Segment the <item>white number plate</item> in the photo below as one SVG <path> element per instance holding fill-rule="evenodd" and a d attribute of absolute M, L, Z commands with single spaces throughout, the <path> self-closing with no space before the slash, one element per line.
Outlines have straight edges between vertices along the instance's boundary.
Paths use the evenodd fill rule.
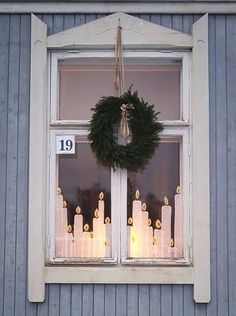
<path fill-rule="evenodd" d="M 73 135 L 56 135 L 56 154 L 75 154 L 75 136 Z"/>

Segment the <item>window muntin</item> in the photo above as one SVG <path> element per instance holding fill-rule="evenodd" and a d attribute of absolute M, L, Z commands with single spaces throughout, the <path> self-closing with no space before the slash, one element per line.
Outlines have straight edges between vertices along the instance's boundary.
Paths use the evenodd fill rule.
<path fill-rule="evenodd" d="M 178 97 L 180 119 L 163 121 L 165 127 L 163 135 L 163 141 L 167 142 L 166 135 L 171 135 L 181 140 L 181 148 L 179 152 L 179 180 L 185 178 L 182 189 L 184 193 L 183 206 L 184 221 L 183 228 L 184 241 L 180 255 L 165 256 L 160 257 L 156 256 L 147 258 L 143 257 L 130 257 L 127 244 L 127 205 L 125 201 L 127 201 L 127 190 L 125 188 L 127 180 L 125 172 L 118 172 L 113 173 L 113 180 L 111 181 L 115 188 L 113 192 L 113 206 L 116 206 L 116 212 L 114 210 L 110 212 L 116 213 L 116 216 L 112 216 L 112 222 L 113 226 L 112 231 L 113 236 L 112 247 L 112 261 L 101 260 L 104 262 L 116 262 L 117 259 L 125 264 L 154 263 L 160 264 L 189 263 L 190 257 L 190 251 L 189 236 L 190 232 L 189 225 L 189 180 L 189 170 L 190 166 L 188 152 L 190 143 L 189 132 L 189 99 L 188 86 L 189 78 L 188 53 L 175 53 L 171 54 L 166 58 L 166 54 L 158 53 L 151 53 L 151 58 L 147 59 L 146 54 L 140 53 L 140 63 L 142 67 L 150 68 L 154 60 L 153 55 L 154 54 L 160 68 L 164 65 L 179 69 L 179 78 L 177 84 L 179 88 Z M 50 124 L 52 129 L 58 129 L 66 131 L 76 126 L 78 128 L 82 127 L 84 131 L 88 131 L 88 120 L 80 116 L 74 115 L 72 120 L 56 120 L 58 111 L 61 98 L 60 95 L 60 67 L 74 67 L 74 61 L 83 65 L 84 61 L 88 66 L 88 59 L 84 58 L 78 59 L 78 55 L 74 53 L 73 60 L 70 53 L 65 59 L 65 54 L 62 59 L 60 54 L 54 54 L 52 60 L 52 73 L 54 73 L 54 80 L 52 80 L 52 89 L 57 93 L 51 95 L 52 113 L 52 119 Z M 96 65 L 100 70 L 103 61 L 106 69 L 108 57 L 107 52 L 99 59 L 99 64 L 94 63 L 94 59 L 90 59 L 93 69 Z M 93 261 L 77 257 L 68 262 L 91 262 Z M 138 57 L 134 63 L 130 62 L 132 68 L 141 66 L 137 64 Z M 127 61 L 130 57 L 130 53 L 127 51 Z M 90 106 L 85 110 L 90 112 Z M 64 259 L 62 262 L 68 261 L 68 258 Z M 143 65 L 145 59 L 147 64 Z M 70 87 L 71 86 L 67 86 L 67 91 Z M 170 55 L 173 55 L 171 60 Z"/>

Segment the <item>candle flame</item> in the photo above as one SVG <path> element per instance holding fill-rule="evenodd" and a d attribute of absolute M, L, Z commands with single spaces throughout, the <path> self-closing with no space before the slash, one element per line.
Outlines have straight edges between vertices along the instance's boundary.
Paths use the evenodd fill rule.
<path fill-rule="evenodd" d="M 93 238 L 94 236 L 92 231 L 89 236 L 91 237 L 89 238 Z"/>
<path fill-rule="evenodd" d="M 79 214 L 81 213 L 81 209 L 78 205 L 76 208 L 76 213 Z"/>
<path fill-rule="evenodd" d="M 169 244 L 170 247 L 174 247 L 174 243 L 173 239 L 170 239 Z"/>
<path fill-rule="evenodd" d="M 110 223 L 110 218 L 108 217 L 105 218 L 105 223 L 108 224 Z"/>
<path fill-rule="evenodd" d="M 89 230 L 89 226 L 90 225 L 86 224 L 84 226 L 84 231 L 88 232 L 87 231 Z"/>
<path fill-rule="evenodd" d="M 149 227 L 150 225 L 151 227 L 152 222 L 150 218 L 149 218 L 147 223 Z"/>
<path fill-rule="evenodd" d="M 159 219 L 156 221 L 156 226 L 159 230 L 161 227 L 161 223 Z"/>
<path fill-rule="evenodd" d="M 136 190 L 135 194 L 135 198 L 138 200 L 140 196 L 140 194 L 139 190 Z"/>
<path fill-rule="evenodd" d="M 63 208 L 66 208 L 67 206 L 67 202 L 65 201 L 63 201 Z"/>
<path fill-rule="evenodd" d="M 69 225 L 67 227 L 67 232 L 70 233 L 72 232 L 72 227 L 73 226 Z"/>
<path fill-rule="evenodd" d="M 135 235 L 132 235 L 132 242 L 135 242 Z"/>
<path fill-rule="evenodd" d="M 180 190 L 180 186 L 177 186 L 176 191 L 177 194 L 180 194 L 181 188 Z"/>
<path fill-rule="evenodd" d="M 60 195 L 61 195 L 62 192 L 60 187 L 58 187 L 57 190 L 57 194 Z"/>
<path fill-rule="evenodd" d="M 129 217 L 128 222 L 129 225 L 132 225 L 133 221 L 132 217 Z"/>
<path fill-rule="evenodd" d="M 142 211 L 146 211 L 147 207 L 146 203 L 144 203 L 146 202 L 142 203 L 142 208 L 141 206 L 142 210 Z"/>
<path fill-rule="evenodd" d="M 165 195 L 164 199 L 164 203 L 167 207 L 169 203 L 169 202 L 167 197 Z"/>
<path fill-rule="evenodd" d="M 105 240 L 104 245 L 106 246 L 110 245 L 109 244 L 108 240 Z"/>
<path fill-rule="evenodd" d="M 99 210 L 97 208 L 94 212 L 94 214 L 95 218 L 99 218 Z"/>
<path fill-rule="evenodd" d="M 102 192 L 100 192 L 99 197 L 100 200 L 103 200 L 104 198 L 104 193 Z"/>

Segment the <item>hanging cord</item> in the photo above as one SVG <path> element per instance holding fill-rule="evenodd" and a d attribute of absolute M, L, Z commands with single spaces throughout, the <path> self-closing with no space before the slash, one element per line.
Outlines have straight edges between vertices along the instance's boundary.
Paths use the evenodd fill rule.
<path fill-rule="evenodd" d="M 115 96 L 121 96 L 124 92 L 124 67 L 123 56 L 122 37 L 122 28 L 120 25 L 120 18 L 119 20 L 119 24 L 118 24 L 116 41 L 115 52 L 116 65 L 115 72 L 114 84 Z"/>
<path fill-rule="evenodd" d="M 114 81 L 114 90 L 115 96 L 119 96 L 123 95 L 124 91 L 124 65 L 123 56 L 122 35 L 122 28 L 120 24 L 120 18 L 117 30 L 117 34 L 115 50 L 116 60 L 115 76 Z M 127 138 L 130 134 L 129 129 L 127 114 L 127 110 L 130 108 L 130 104 L 122 104 L 121 109 L 121 116 L 120 129 L 120 133 L 123 137 Z"/>

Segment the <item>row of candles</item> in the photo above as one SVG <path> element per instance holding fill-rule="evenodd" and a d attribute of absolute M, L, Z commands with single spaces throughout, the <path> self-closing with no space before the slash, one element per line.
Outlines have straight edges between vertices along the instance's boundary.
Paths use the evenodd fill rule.
<path fill-rule="evenodd" d="M 55 232 L 56 236 L 56 257 L 102 258 L 107 258 L 111 257 L 111 245 L 112 241 L 111 234 L 111 224 L 109 216 L 104 219 L 104 195 L 102 191 L 99 195 L 98 208 L 94 211 L 93 226 L 93 231 L 90 231 L 89 224 L 83 225 L 83 215 L 81 214 L 81 210 L 79 206 L 76 209 L 76 214 L 74 217 L 74 227 L 67 224 L 67 203 L 63 199 L 60 187 L 58 191 L 56 207 L 56 228 Z"/>
<path fill-rule="evenodd" d="M 161 221 L 157 218 L 154 229 L 145 204 L 139 199 L 140 195 L 138 189 L 135 194 L 135 199 L 132 205 L 132 217 L 128 218 L 127 233 L 127 258 L 181 258 L 183 255 L 183 222 L 182 199 L 180 192 L 180 187 L 177 187 L 174 202 L 174 239 L 171 238 L 171 229 L 172 207 L 168 205 L 168 200 L 165 196 L 164 202 L 161 208 Z M 76 209 L 76 214 L 74 218 L 74 227 L 67 224 L 67 203 L 63 199 L 60 187 L 58 191 L 56 206 L 56 227 L 55 232 L 56 236 L 55 240 L 56 244 L 56 257 L 93 258 L 107 258 L 111 257 L 112 236 L 112 229 L 109 216 L 104 219 L 104 195 L 102 191 L 99 195 L 98 208 L 94 211 L 93 226 L 93 231 L 90 231 L 88 223 L 83 226 L 83 217 L 79 205 Z"/>
<path fill-rule="evenodd" d="M 146 203 L 142 203 L 139 199 L 140 194 L 138 189 L 135 194 L 136 200 L 133 201 L 132 212 L 132 216 L 128 220 L 127 232 L 128 248 L 128 257 L 133 258 L 181 258 L 183 254 L 183 226 L 182 197 L 180 193 L 180 187 L 177 187 L 174 202 L 174 208 L 175 212 L 174 221 L 174 240 L 171 236 L 171 229 L 172 207 L 168 205 L 168 198 L 164 196 L 164 204 L 161 208 L 161 222 L 158 218 L 155 223 L 155 229 L 153 226 L 147 210 L 146 209 Z"/>

